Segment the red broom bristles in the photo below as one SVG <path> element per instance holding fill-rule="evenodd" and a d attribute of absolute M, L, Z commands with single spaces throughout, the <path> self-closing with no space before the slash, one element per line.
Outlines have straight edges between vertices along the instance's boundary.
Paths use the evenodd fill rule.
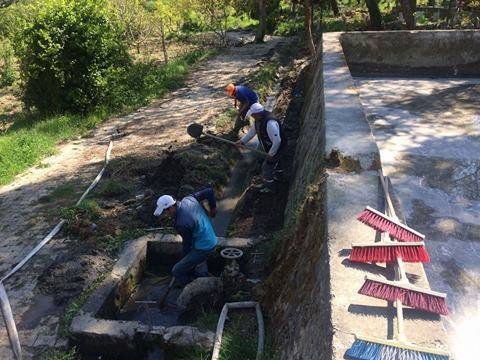
<path fill-rule="evenodd" d="M 414 242 L 423 241 L 424 238 L 410 230 L 408 227 L 399 225 L 392 219 L 387 216 L 380 213 L 373 212 L 371 209 L 367 208 L 359 215 L 357 219 L 368 226 L 378 231 L 383 232 L 387 232 L 391 236 L 396 239 L 400 241 L 410 242 Z"/>
<path fill-rule="evenodd" d="M 361 294 L 393 302 L 398 299 L 402 302 L 402 304 L 413 308 L 444 315 L 448 315 L 448 310 L 445 298 L 433 295 L 399 287 L 375 281 L 367 278 L 366 281 L 358 292 Z"/>
<path fill-rule="evenodd" d="M 395 262 L 398 257 L 401 257 L 404 262 L 420 262 L 425 263 L 431 261 L 424 245 L 412 246 L 404 246 L 400 245 L 394 246 L 384 246 L 371 244 L 373 246 L 358 246 L 352 245 L 352 250 L 350 254 L 349 260 L 353 262 L 369 263 L 373 262 L 382 263 L 386 263 Z"/>

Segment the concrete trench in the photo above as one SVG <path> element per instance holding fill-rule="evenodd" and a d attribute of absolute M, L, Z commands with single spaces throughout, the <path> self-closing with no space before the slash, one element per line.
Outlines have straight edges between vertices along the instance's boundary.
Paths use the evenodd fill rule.
<path fill-rule="evenodd" d="M 79 348 L 81 354 L 86 357 L 108 356 L 119 359 L 130 358 L 151 358 L 162 359 L 164 349 L 208 349 L 212 347 L 214 335 L 211 331 L 199 329 L 194 324 L 197 313 L 193 309 L 177 307 L 177 299 L 188 291 L 173 288 L 165 302 L 165 306 L 161 309 L 155 304 L 139 304 L 134 301 L 157 301 L 166 290 L 169 279 L 155 283 L 153 273 L 166 277 L 168 270 L 181 255 L 181 237 L 168 234 L 151 234 L 129 242 L 111 272 L 98 288 L 94 291 L 73 321 L 71 327 L 73 343 Z M 206 306 L 214 306 L 208 300 L 217 301 L 219 306 L 223 305 L 221 298 L 221 281 L 217 278 L 201 278 L 204 284 L 189 284 L 189 290 L 196 296 L 202 296 Z M 219 238 L 218 248 L 236 247 L 246 251 L 256 243 L 252 240 L 237 238 Z M 209 268 L 217 274 L 223 267 L 223 260 L 217 253 L 209 262 Z M 248 260 L 244 259 L 240 266 Z M 161 270 L 157 271 L 160 264 Z"/>

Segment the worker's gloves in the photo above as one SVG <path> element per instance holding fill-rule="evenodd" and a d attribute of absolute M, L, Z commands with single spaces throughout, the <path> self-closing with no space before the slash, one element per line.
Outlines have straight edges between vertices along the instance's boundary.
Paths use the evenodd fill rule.
<path fill-rule="evenodd" d="M 211 208 L 210 210 L 210 214 L 209 214 L 211 218 L 214 218 L 216 216 L 217 210 L 216 208 Z"/>

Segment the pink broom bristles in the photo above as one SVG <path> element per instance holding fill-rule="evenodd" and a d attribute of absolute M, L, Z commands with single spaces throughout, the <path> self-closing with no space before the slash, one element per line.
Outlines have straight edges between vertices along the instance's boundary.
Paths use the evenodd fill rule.
<path fill-rule="evenodd" d="M 406 246 L 399 244 L 395 246 L 385 246 L 372 244 L 371 246 L 356 246 L 353 244 L 349 259 L 349 260 L 353 262 L 370 263 L 374 262 L 379 263 L 386 263 L 395 262 L 398 257 L 401 257 L 404 262 L 420 262 L 425 263 L 430 261 L 429 255 L 424 245 Z"/>
<path fill-rule="evenodd" d="M 400 223 L 394 219 L 368 206 L 366 208 L 357 218 L 361 222 L 374 229 L 381 232 L 387 232 L 392 237 L 400 241 L 409 242 L 419 242 L 424 240 L 425 236 L 422 234 Z"/>
<path fill-rule="evenodd" d="M 422 293 L 420 288 L 418 291 L 398 286 L 394 284 L 377 281 L 370 279 L 366 279 L 366 281 L 358 292 L 361 294 L 393 302 L 398 299 L 402 302 L 402 304 L 413 308 L 444 315 L 448 315 L 448 310 L 445 297 L 423 292 Z"/>

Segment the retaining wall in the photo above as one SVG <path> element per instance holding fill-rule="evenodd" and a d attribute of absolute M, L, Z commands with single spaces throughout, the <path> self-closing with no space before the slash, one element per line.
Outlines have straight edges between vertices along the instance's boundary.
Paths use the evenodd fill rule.
<path fill-rule="evenodd" d="M 371 32 L 349 32 L 341 34 L 341 41 L 350 70 L 354 73 L 379 73 L 387 75 L 394 75 L 405 74 L 422 76 L 426 75 L 447 76 L 480 76 L 480 30 L 438 30 L 436 31 L 393 31 Z"/>

